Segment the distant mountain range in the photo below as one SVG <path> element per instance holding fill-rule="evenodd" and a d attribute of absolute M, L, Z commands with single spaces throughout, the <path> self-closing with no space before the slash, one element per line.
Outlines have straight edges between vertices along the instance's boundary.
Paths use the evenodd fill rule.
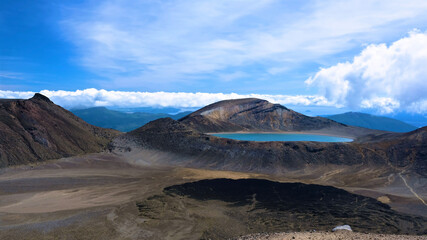
<path fill-rule="evenodd" d="M 401 132 L 407 132 L 412 131 L 417 129 L 417 127 L 396 119 L 387 117 L 373 115 L 364 113 L 356 112 L 346 112 L 348 113 L 339 114 L 335 115 L 323 116 L 324 117 L 335 121 L 341 123 L 348 125 L 361 127 L 380 130 L 386 131 Z"/>
<path fill-rule="evenodd" d="M 197 110 L 193 108 L 186 109 L 188 108 L 183 108 L 163 107 L 120 107 L 108 106 L 107 109 L 121 112 L 132 113 L 140 112 L 147 113 L 165 113 L 169 114 L 174 115 L 181 112 L 192 111 Z M 81 108 L 74 108 L 77 109 L 86 109 L 83 107 Z"/>
<path fill-rule="evenodd" d="M 385 116 L 388 117 L 402 121 L 419 128 L 426 126 L 427 126 L 427 116 L 426 114 L 414 113 L 410 113 L 401 112 L 397 113 L 393 113 Z"/>
<path fill-rule="evenodd" d="M 169 117 L 176 120 L 181 118 L 187 115 L 192 112 L 184 112 L 176 114 L 161 113 L 155 112 L 137 112 L 132 112 L 130 113 L 121 111 L 111 110 L 104 107 L 92 107 L 94 108 L 80 109 L 73 109 L 70 111 L 85 121 L 93 125 L 104 128 L 109 128 L 117 130 L 124 132 L 128 132 L 140 127 L 151 121 L 161 118 Z M 163 109 L 169 111 L 178 111 L 178 109 Z"/>
<path fill-rule="evenodd" d="M 92 108 L 72 109 L 70 111 L 87 122 L 96 126 L 115 129 L 124 132 L 128 132 L 136 129 L 144 125 L 149 122 L 160 118 L 169 117 L 175 120 L 182 118 L 192 113 L 194 109 L 163 108 L 143 107 L 135 108 L 93 107 Z M 391 116 L 379 116 L 367 113 L 353 112 L 333 115 L 321 115 L 320 117 L 326 118 L 347 125 L 379 130 L 397 132 L 409 132 L 426 125 L 427 118 L 421 115 L 400 114 Z M 216 125 L 213 130 L 221 130 L 216 128 L 221 127 Z M 243 130 L 240 126 L 237 130 Z"/>

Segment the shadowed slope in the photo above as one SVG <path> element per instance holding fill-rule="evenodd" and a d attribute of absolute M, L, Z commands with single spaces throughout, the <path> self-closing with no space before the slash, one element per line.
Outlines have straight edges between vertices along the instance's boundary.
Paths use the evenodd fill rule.
<path fill-rule="evenodd" d="M 40 94 L 36 94 L 33 98 L 26 100 L 4 100 L 0 102 L 0 167 L 2 167 L 64 157 L 80 154 L 102 151 L 111 139 L 119 134 L 118 131 L 96 127 L 85 122 L 68 111 L 53 103 L 46 97 Z"/>

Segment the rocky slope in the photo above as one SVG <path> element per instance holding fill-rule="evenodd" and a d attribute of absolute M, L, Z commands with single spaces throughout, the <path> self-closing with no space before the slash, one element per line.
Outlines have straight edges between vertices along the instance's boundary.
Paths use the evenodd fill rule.
<path fill-rule="evenodd" d="M 279 104 L 274 104 L 262 99 L 250 98 L 245 99 L 227 100 L 218 102 L 207 106 L 181 119 L 180 122 L 188 126 L 201 132 L 219 132 L 252 131 L 317 131 L 321 130 L 338 134 L 355 137 L 378 132 L 373 130 L 345 125 L 323 117 L 309 117 L 287 108 Z"/>
<path fill-rule="evenodd" d="M 272 130 L 271 126 L 277 126 L 273 129 L 278 129 L 292 126 L 292 130 L 303 129 L 305 125 L 297 122 L 289 125 L 282 124 L 285 118 L 278 118 L 276 110 L 285 111 L 291 116 L 300 117 L 302 122 L 313 122 L 310 126 L 323 127 L 330 130 L 348 128 L 331 120 L 329 125 L 322 119 L 312 119 L 279 106 L 252 99 L 245 99 L 241 102 L 233 100 L 238 105 L 226 104 L 227 108 L 218 109 L 215 104 L 200 110 L 178 121 L 168 118 L 160 119 L 149 123 L 142 127 L 117 138 L 111 143 L 111 149 L 119 153 L 128 152 L 135 153 L 141 150 L 158 150 L 164 153 L 172 154 L 176 157 L 165 158 L 164 163 L 196 167 L 226 170 L 271 173 L 281 173 L 293 170 L 301 170 L 306 168 L 333 165 L 341 165 L 375 169 L 388 169 L 395 172 L 416 172 L 423 176 L 427 176 L 427 127 L 408 133 L 387 133 L 373 132 L 367 135 L 359 136 L 357 141 L 349 143 L 295 142 L 262 142 L 242 141 L 220 138 L 202 133 L 206 131 L 241 130 L 243 125 L 259 130 L 264 129 Z M 257 101 L 263 110 L 267 106 L 271 107 L 270 115 L 262 113 L 263 118 L 258 118 L 253 109 L 242 113 L 241 109 L 245 107 L 248 101 Z M 239 113 L 245 114 L 241 124 L 236 119 L 240 119 Z M 208 125 L 215 122 L 211 119 L 217 119 L 214 125 Z M 230 125 L 225 119 L 231 119 Z"/>
<path fill-rule="evenodd" d="M 0 100 L 0 167 L 4 167 L 19 164 L 23 164 L 45 160 L 58 158 L 87 153 L 102 151 L 113 137 L 117 136 L 119 132 L 114 130 L 101 128 L 93 126 L 85 122 L 68 111 L 56 105 L 46 97 L 40 94 L 35 94 L 33 98 L 26 100 L 12 100 L 4 99 Z"/>

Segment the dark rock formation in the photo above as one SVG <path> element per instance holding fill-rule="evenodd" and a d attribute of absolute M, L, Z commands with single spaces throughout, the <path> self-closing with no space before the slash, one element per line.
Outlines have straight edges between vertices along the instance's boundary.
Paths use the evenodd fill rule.
<path fill-rule="evenodd" d="M 258 179 L 241 179 L 237 180 L 227 179 L 211 179 L 171 186 L 164 189 L 165 194 L 174 194 L 202 201 L 214 200 L 226 202 L 230 208 L 235 208 L 246 206 L 247 210 L 246 214 L 250 216 L 247 225 L 254 227 L 260 223 L 265 223 L 262 230 L 273 231 L 280 229 L 284 231 L 309 231 L 313 229 L 327 231 L 333 226 L 345 224 L 350 224 L 353 229 L 360 232 L 419 234 L 427 234 L 426 218 L 402 214 L 392 210 L 386 205 L 372 198 L 350 193 L 344 190 L 333 187 L 310 184 L 294 183 L 281 183 Z M 140 209 L 146 211 L 143 206 L 139 205 Z"/>
<path fill-rule="evenodd" d="M 4 99 L 0 101 L 0 167 L 4 167 L 19 164 L 23 164 L 75 155 L 102 151 L 113 137 L 117 136 L 119 132 L 114 130 L 101 128 L 93 126 L 85 122 L 68 111 L 56 105 L 46 97 L 37 93 L 33 98 L 26 100 L 10 100 Z"/>

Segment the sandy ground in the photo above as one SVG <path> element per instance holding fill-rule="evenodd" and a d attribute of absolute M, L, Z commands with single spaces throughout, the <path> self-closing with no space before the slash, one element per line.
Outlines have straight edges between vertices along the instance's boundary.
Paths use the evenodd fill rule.
<path fill-rule="evenodd" d="M 339 231 L 337 232 L 331 232 L 293 233 L 285 233 L 263 234 L 259 234 L 244 236 L 236 239 L 241 240 L 294 240 L 322 240 L 326 239 L 331 240 L 423 240 L 427 239 L 427 236 L 416 236 L 398 235 L 376 234 L 357 233 L 348 231 Z"/>
<path fill-rule="evenodd" d="M 167 223 L 160 220 L 150 225 L 139 214 L 136 203 L 155 195 L 161 194 L 164 187 L 207 178 L 260 178 L 286 182 L 299 182 L 331 185 L 343 188 L 360 194 L 377 198 L 399 211 L 427 216 L 427 210 L 404 185 L 397 176 L 382 176 L 380 170 L 365 171 L 354 176 L 355 169 L 330 169 L 320 169 L 289 173 L 285 176 L 268 176 L 260 174 L 205 170 L 152 165 L 146 162 L 139 164 L 137 160 L 130 162 L 122 157 L 107 153 L 102 153 L 61 159 L 40 164 L 14 167 L 0 170 L 0 239 L 168 239 L 198 239 L 201 233 L 191 226 L 185 226 L 188 220 L 197 227 L 198 219 L 191 215 L 195 210 L 182 209 L 186 215 L 180 220 L 168 219 Z M 407 181 L 418 193 L 421 197 L 425 198 L 425 182 L 405 176 Z M 231 227 L 230 223 L 225 222 L 223 227 Z M 167 228 L 169 232 L 162 232 L 162 226 Z M 181 209 L 182 202 L 174 202 Z M 211 213 L 205 211 L 205 216 L 209 217 Z"/>
<path fill-rule="evenodd" d="M 1 169 L 0 180 L 0 213 L 43 213 L 103 206 L 114 205 L 140 199 L 160 192 L 164 187 L 189 181 L 201 179 L 226 177 L 235 179 L 240 178 L 260 177 L 260 174 L 240 173 L 221 171 L 213 171 L 197 169 L 179 168 L 160 166 L 138 166 L 130 164 L 120 157 L 110 154 L 93 154 L 87 156 L 68 158 L 36 166 L 27 166 L 5 169 Z"/>
<path fill-rule="evenodd" d="M 171 185 L 208 178 L 226 177 L 231 178 L 252 178 L 262 176 L 257 174 L 212 171 L 162 166 L 148 166 L 144 164 L 140 166 L 128 163 L 125 159 L 115 155 L 106 153 L 66 158 L 37 165 L 20 166 L 6 169 L 0 169 L 0 239 L 58 239 L 58 236 L 70 236 L 63 239 L 138 239 L 153 238 L 153 233 L 139 227 L 145 221 L 139 217 L 139 213 L 135 203 L 154 195 L 162 193 L 163 188 Z M 172 234 L 172 239 L 186 239 L 178 238 L 179 234 Z M 177 230 L 183 226 L 177 226 Z M 177 225 L 182 223 L 172 223 Z"/>

